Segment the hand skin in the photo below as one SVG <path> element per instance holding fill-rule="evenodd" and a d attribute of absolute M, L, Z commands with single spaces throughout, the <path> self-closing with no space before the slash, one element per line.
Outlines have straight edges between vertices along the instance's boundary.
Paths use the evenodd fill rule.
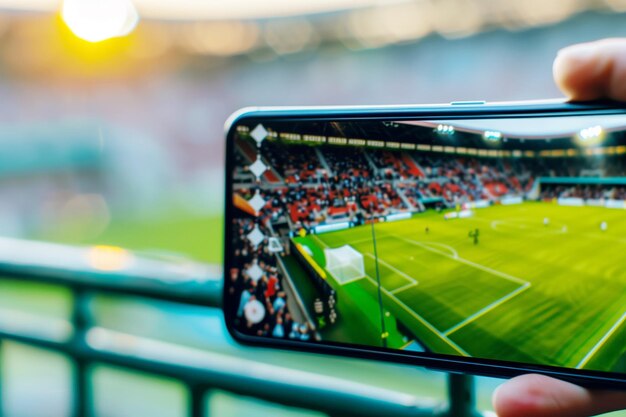
<path fill-rule="evenodd" d="M 600 99 L 610 99 L 620 101 L 626 101 L 626 38 L 613 38 L 570 46 L 559 51 L 553 66 L 553 72 L 555 81 L 559 87 L 571 100 L 580 101 Z"/>
<path fill-rule="evenodd" d="M 514 378 L 506 382 L 495 391 L 493 397 L 494 409 L 499 417 L 586 417 L 617 410 L 626 409 L 626 391 L 591 391 L 572 384 L 540 375 L 530 374 Z M 560 51 L 555 59 L 553 69 L 555 82 L 570 100 L 581 101 L 600 99 L 609 99 L 626 102 L 626 39 L 606 39 L 599 41 L 570 46 Z"/>
<path fill-rule="evenodd" d="M 570 383 L 562 381 L 545 376 L 533 374 L 527 374 L 509 380 L 496 389 L 493 396 L 494 408 L 498 417 L 586 417 L 626 408 L 626 392 L 620 391 L 591 391 Z"/>

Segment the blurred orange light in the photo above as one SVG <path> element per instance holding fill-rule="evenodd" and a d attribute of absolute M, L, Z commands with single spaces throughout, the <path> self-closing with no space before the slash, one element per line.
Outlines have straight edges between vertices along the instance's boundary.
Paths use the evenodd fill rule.
<path fill-rule="evenodd" d="M 139 17 L 137 12 L 131 0 L 64 0 L 62 7 L 61 14 L 63 20 L 76 36 L 90 42 L 98 42 L 117 37 L 121 37 L 127 35 L 132 32 L 138 23 Z"/>
<path fill-rule="evenodd" d="M 95 269 L 103 271 L 118 271 L 126 268 L 130 265 L 131 259 L 131 254 L 126 250 L 122 248 L 114 246 L 99 245 L 91 248 L 88 253 L 88 261 L 90 266 Z"/>

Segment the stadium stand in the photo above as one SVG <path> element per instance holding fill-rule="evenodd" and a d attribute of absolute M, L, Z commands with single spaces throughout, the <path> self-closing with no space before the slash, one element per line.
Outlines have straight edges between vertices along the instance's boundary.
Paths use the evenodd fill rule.
<path fill-rule="evenodd" d="M 271 231 L 261 221 L 250 219 L 236 219 L 234 223 L 235 234 L 233 237 L 234 253 L 239 265 L 245 265 L 240 269 L 233 269 L 228 273 L 232 282 L 231 291 L 235 294 L 239 294 L 239 303 L 235 306 L 237 321 L 251 333 L 262 336 L 307 340 L 311 339 L 313 330 L 309 323 L 300 323 L 294 320 L 289 309 L 283 274 L 278 265 L 276 254 L 269 251 L 267 236 L 271 236 Z M 253 305 L 257 300 L 263 305 L 264 313 L 262 319 L 257 322 L 247 319 L 245 312 L 248 307 Z M 256 227 L 266 237 L 255 247 L 247 237 Z"/>
<path fill-rule="evenodd" d="M 544 200 L 551 200 L 557 198 L 579 198 L 585 200 L 626 200 L 626 187 L 622 186 L 606 185 L 587 185 L 579 184 L 570 186 L 554 184 L 547 184 L 542 186 L 540 198 Z"/>
<path fill-rule="evenodd" d="M 269 162 L 285 179 L 285 183 L 297 183 L 301 182 L 308 183 L 313 183 L 318 175 L 327 176 L 328 174 L 322 166 L 316 154 L 312 152 L 310 146 L 298 145 L 290 147 L 288 152 L 283 146 L 276 146 L 272 141 L 267 141 L 264 145 L 266 148 Z"/>
<path fill-rule="evenodd" d="M 339 146 L 316 149 L 308 145 L 292 144 L 288 151 L 270 140 L 264 144 L 264 155 L 271 167 L 268 172 L 280 174 L 263 178 L 275 187 L 262 191 L 264 199 L 270 201 L 271 211 L 263 218 L 272 222 L 287 219 L 292 230 L 300 228 L 310 229 L 320 224 L 347 220 L 355 222 L 398 212 L 422 210 L 427 202 L 450 207 L 467 202 L 482 200 L 497 200 L 509 196 L 526 196 L 534 186 L 537 178 L 550 177 L 624 176 L 626 173 L 616 157 L 593 158 L 583 157 L 541 158 L 490 158 L 449 154 L 386 150 L 376 151 L 364 148 Z M 592 185 L 575 186 L 571 185 L 543 185 L 539 198 L 545 199 L 565 197 L 620 199 L 624 196 L 624 187 Z M 252 152 L 252 146 L 244 140 L 237 141 L 243 155 Z M 242 189 L 241 195 L 248 200 L 252 194 Z"/>

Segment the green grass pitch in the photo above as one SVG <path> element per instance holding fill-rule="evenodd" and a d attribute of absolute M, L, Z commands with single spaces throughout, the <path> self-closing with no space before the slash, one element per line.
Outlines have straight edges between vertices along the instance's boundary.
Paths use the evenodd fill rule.
<path fill-rule="evenodd" d="M 626 270 L 623 259 L 626 252 L 626 213 L 620 210 L 592 207 L 565 207 L 549 203 L 525 203 L 520 205 L 491 207 L 476 210 L 471 218 L 445 220 L 442 214 L 430 212 L 415 215 L 409 220 L 375 224 L 384 308 L 410 330 L 423 345 L 433 352 L 601 370 L 615 370 L 626 352 Z M 376 274 L 371 226 L 367 225 L 341 231 L 295 239 L 311 248 L 316 260 L 324 267 L 323 247 L 333 248 L 348 244 L 364 255 L 366 277 L 341 285 L 329 278 L 332 285 L 338 289 L 339 302 L 347 302 L 344 297 L 353 297 L 352 302 L 376 296 Z M 380 322 L 379 311 L 371 308 L 367 311 L 361 310 L 373 327 Z M 477 228 L 481 231 L 476 245 L 468 234 Z M 401 347 L 402 341 L 395 337 L 389 347 Z M 607 222 L 608 230 L 602 231 L 599 224 Z"/>

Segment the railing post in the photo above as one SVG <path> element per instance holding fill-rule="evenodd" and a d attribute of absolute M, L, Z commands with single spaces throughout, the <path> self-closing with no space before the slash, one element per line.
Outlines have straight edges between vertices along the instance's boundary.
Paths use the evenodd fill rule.
<path fill-rule="evenodd" d="M 0 417 L 4 416 L 4 409 L 3 402 L 4 392 L 3 385 L 2 383 L 4 378 L 3 371 L 4 358 L 3 353 L 3 341 L 4 340 L 0 339 Z"/>
<path fill-rule="evenodd" d="M 87 417 L 91 415 L 91 383 L 88 376 L 88 361 L 84 359 L 81 355 L 77 355 L 74 359 L 73 376 L 73 396 L 72 413 L 74 417 Z M 84 289 L 73 288 L 73 306 L 71 319 L 73 327 L 72 343 L 76 346 L 80 346 L 84 344 L 84 338 L 89 324 L 88 297 Z"/>
<path fill-rule="evenodd" d="M 475 389 L 474 376 L 463 374 L 450 373 L 448 376 L 448 395 L 449 403 L 447 412 L 444 414 L 450 417 L 479 417 L 482 415 L 476 410 L 475 393 Z"/>
<path fill-rule="evenodd" d="M 206 387 L 200 384 L 194 383 L 188 385 L 189 395 L 188 413 L 189 417 L 205 417 L 207 413 L 206 412 L 205 401 Z"/>

